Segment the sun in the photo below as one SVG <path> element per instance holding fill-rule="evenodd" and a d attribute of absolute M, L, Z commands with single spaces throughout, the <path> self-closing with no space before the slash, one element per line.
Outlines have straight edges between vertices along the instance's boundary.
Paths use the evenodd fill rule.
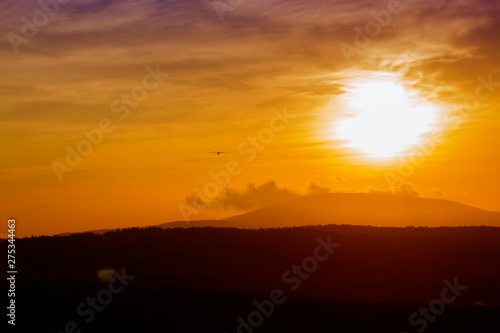
<path fill-rule="evenodd" d="M 395 78 L 391 75 L 378 75 L 377 77 L 351 85 L 344 97 L 343 105 L 345 115 L 336 121 L 334 125 L 334 131 L 337 140 L 342 140 L 347 147 L 354 149 L 368 156 L 382 158 L 400 155 L 423 140 L 425 134 L 433 130 L 439 111 L 439 107 L 422 98 L 417 91 L 413 91 L 406 88 Z"/>

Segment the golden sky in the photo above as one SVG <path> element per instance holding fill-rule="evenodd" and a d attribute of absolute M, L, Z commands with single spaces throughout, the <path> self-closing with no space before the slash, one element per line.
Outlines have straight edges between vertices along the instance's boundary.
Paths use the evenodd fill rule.
<path fill-rule="evenodd" d="M 195 206 L 199 212 L 190 219 L 220 218 L 299 195 L 329 192 L 379 192 L 447 199 L 500 212 L 499 189 L 500 83 L 500 1 L 327 1 L 271 0 L 215 1 L 170 1 L 48 0 L 43 10 L 37 2 L 8 0 L 0 3 L 0 24 L 4 38 L 0 41 L 2 102 L 0 107 L 2 200 L 0 206 L 4 220 L 16 217 L 18 236 L 48 234 L 93 229 L 151 225 L 184 219 L 179 207 Z M 228 187 L 201 208 L 192 189 L 211 191 L 212 175 L 230 171 Z M 67 161 L 68 149 L 86 153 L 79 158 Z M 95 133 L 91 144 L 84 133 Z M 416 153 L 429 146 L 425 154 Z"/>

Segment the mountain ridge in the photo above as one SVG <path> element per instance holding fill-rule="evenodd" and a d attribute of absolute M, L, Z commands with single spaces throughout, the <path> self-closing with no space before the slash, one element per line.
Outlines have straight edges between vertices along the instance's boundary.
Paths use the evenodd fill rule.
<path fill-rule="evenodd" d="M 434 227 L 487 226 L 500 227 L 500 212 L 493 212 L 449 200 L 379 194 L 357 193 L 332 193 L 319 195 L 302 197 L 269 206 L 258 208 L 252 211 L 217 220 L 174 221 L 147 227 L 174 228 L 207 227 L 252 228 L 267 228 L 338 224 L 381 227 Z M 91 233 L 102 234 L 116 229 L 102 229 L 86 231 Z M 57 236 L 69 235 L 74 233 L 62 233 Z"/>

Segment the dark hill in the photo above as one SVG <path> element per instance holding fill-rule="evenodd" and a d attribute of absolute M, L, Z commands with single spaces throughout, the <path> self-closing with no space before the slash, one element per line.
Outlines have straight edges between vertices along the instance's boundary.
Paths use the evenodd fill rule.
<path fill-rule="evenodd" d="M 218 228 L 130 229 L 97 235 L 92 233 L 20 239 L 16 241 L 16 260 L 22 263 L 16 284 L 20 332 L 40 331 L 61 332 L 68 321 L 75 320 L 85 332 L 135 332 L 139 331 L 206 332 L 237 332 L 237 318 L 255 311 L 254 300 L 263 301 L 278 287 L 286 294 L 287 302 L 276 308 L 275 314 L 266 319 L 264 325 L 254 332 L 391 332 L 416 332 L 407 319 L 421 307 L 429 306 L 429 302 L 441 297 L 445 279 L 468 286 L 427 329 L 428 333 L 496 332 L 499 328 L 498 321 L 500 297 L 500 241 L 500 228 L 490 227 L 425 228 L 383 228 L 363 226 L 331 225 L 324 226 L 250 230 L 231 228 Z M 88 326 L 75 312 L 76 307 L 90 297 L 96 297 L 109 283 L 98 281 L 97 272 L 103 268 L 123 270 L 136 277 Z M 341 244 L 334 252 L 304 279 L 296 290 L 291 289 L 291 283 L 283 280 L 283 274 L 312 256 L 318 245 L 318 237 Z M 488 306 L 481 307 L 462 306 L 465 298 L 477 299 Z"/>

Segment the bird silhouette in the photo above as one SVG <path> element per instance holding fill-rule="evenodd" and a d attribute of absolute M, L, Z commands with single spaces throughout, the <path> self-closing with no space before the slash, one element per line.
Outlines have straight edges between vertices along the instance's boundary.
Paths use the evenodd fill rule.
<path fill-rule="evenodd" d="M 220 151 L 213 151 L 209 153 L 216 153 L 218 155 L 223 153 L 227 153 L 226 152 Z"/>

